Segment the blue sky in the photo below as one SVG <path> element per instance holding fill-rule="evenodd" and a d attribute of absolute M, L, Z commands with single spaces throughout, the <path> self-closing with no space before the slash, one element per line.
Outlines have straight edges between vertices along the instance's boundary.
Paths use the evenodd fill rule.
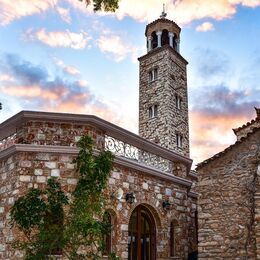
<path fill-rule="evenodd" d="M 181 40 L 181 53 L 185 59 L 189 61 L 188 70 L 190 121 L 191 156 L 196 163 L 223 149 L 235 140 L 232 130 L 255 117 L 254 105 L 259 107 L 260 88 L 260 0 L 223 0 L 215 1 L 201 0 L 195 1 L 187 0 L 179 1 L 163 0 L 121 0 L 119 9 L 115 14 L 93 13 L 90 5 L 87 9 L 83 3 L 76 0 L 20 0 L 15 4 L 9 0 L 0 0 L 0 100 L 3 104 L 3 109 L 0 114 L 0 123 L 21 110 L 38 110 L 94 114 L 137 133 L 138 129 L 138 57 L 146 53 L 146 42 L 144 34 L 146 24 L 159 17 L 164 2 L 166 6 L 167 18 L 174 20 L 182 27 Z"/>

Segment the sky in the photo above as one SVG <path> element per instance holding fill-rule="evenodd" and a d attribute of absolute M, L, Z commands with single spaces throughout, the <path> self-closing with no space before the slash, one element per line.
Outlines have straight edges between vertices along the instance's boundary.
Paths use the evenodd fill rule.
<path fill-rule="evenodd" d="M 138 100 L 139 66 L 137 58 L 146 54 L 145 26 L 159 17 L 164 2 L 166 8 L 167 18 L 173 20 L 182 28 L 180 48 L 180 53 L 189 63 L 187 69 L 188 81 L 191 158 L 195 165 L 234 143 L 236 139 L 232 129 L 238 127 L 254 118 L 255 114 L 254 106 L 260 108 L 260 0 L 120 0 L 119 8 L 115 13 L 93 12 L 93 6 L 86 7 L 84 3 L 77 0 L 16 0 L 0 0 L 0 101 L 3 105 L 0 115 L 0 123 L 22 110 L 50 111 L 89 114 L 93 114 L 138 134 Z"/>

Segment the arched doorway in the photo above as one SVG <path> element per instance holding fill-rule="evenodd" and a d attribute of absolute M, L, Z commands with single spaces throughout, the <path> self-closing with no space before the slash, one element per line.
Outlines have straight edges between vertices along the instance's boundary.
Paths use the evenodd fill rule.
<path fill-rule="evenodd" d="M 147 208 L 142 205 L 138 205 L 135 209 L 132 214 L 129 222 L 128 239 L 128 260 L 156 260 L 156 228 L 154 219 L 152 215 Z"/>

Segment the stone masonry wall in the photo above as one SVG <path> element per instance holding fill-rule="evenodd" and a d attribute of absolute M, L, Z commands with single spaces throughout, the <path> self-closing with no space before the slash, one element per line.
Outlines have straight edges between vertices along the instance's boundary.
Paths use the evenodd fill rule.
<path fill-rule="evenodd" d="M 169 246 L 170 236 L 170 222 L 175 219 L 178 223 L 177 245 L 178 259 L 185 259 L 189 251 L 193 251 L 189 247 L 193 246 L 192 235 L 194 238 L 194 213 L 196 209 L 196 202 L 187 196 L 187 189 L 178 185 L 167 182 L 150 177 L 143 173 L 132 170 L 131 169 L 115 165 L 114 169 L 109 180 L 109 186 L 106 192 L 108 200 L 108 207 L 109 211 L 114 213 L 116 220 L 114 247 L 119 256 L 123 259 L 127 259 L 128 224 L 132 212 L 137 205 L 144 204 L 152 213 L 155 219 L 157 227 L 157 259 L 168 259 L 170 250 Z M 0 259 L 17 259 L 22 256 L 21 252 L 15 252 L 8 243 L 15 237 L 20 236 L 17 232 L 10 229 L 9 220 L 9 211 L 15 200 L 20 196 L 25 194 L 29 188 L 44 188 L 49 177 L 52 176 L 57 177 L 61 183 L 62 189 L 69 193 L 73 190 L 77 182 L 77 177 L 72 163 L 73 157 L 68 155 L 45 153 L 27 153 L 23 152 L 12 156 L 1 162 L 1 195 L 1 224 L 0 228 L 1 236 Z M 124 194 L 131 191 L 136 195 L 136 202 L 132 205 L 125 202 L 124 198 L 120 200 L 110 198 L 111 194 L 116 191 L 119 187 L 123 188 Z M 170 211 L 165 211 L 162 206 L 163 200 L 169 200 L 172 204 Z M 8 170 L 13 167 L 13 171 Z"/>
<path fill-rule="evenodd" d="M 187 79 L 186 74 L 186 62 L 173 50 L 166 46 L 152 51 L 139 59 L 140 63 L 140 76 L 139 99 L 139 132 L 140 136 L 157 143 L 167 148 L 178 152 L 189 157 L 189 138 L 188 115 Z M 148 113 L 149 107 L 158 104 L 158 116 L 150 119 Z M 156 68 L 158 71 L 158 77 L 155 81 L 149 82 L 149 71 Z M 177 147 L 176 135 L 177 133 L 183 135 L 183 147 L 181 148 Z M 175 101 L 175 95 L 178 95 L 182 100 L 181 109 L 176 108 Z"/>
<path fill-rule="evenodd" d="M 199 215 L 199 259 L 256 259 L 256 238 L 259 242 L 259 235 L 260 231 L 257 222 L 259 215 L 259 186 L 254 181 L 259 163 L 260 133 L 258 130 L 241 143 L 238 144 L 226 153 L 198 169 L 198 173 L 199 179 L 197 189 L 199 193 L 198 207 Z M 256 187 L 256 194 L 252 187 Z M 256 210 L 256 216 L 253 215 Z"/>
<path fill-rule="evenodd" d="M 82 124 L 75 122 L 70 123 L 66 122 L 62 123 L 38 121 L 28 121 L 19 129 L 17 131 L 17 137 L 16 143 L 30 144 L 47 145 L 75 146 L 77 142 L 82 135 L 88 135 L 92 137 L 94 141 L 98 142 L 97 138 L 104 135 L 104 133 L 102 130 L 98 129 L 93 126 L 85 124 Z"/>
<path fill-rule="evenodd" d="M 176 230 L 176 243 L 177 257 L 174 259 L 186 259 L 189 252 L 196 250 L 195 241 L 196 237 L 195 224 L 196 199 L 189 197 L 187 187 L 149 175 L 144 172 L 140 172 L 120 165 L 115 164 L 114 169 L 109 179 L 108 188 L 106 192 L 108 200 L 108 210 L 114 214 L 115 218 L 114 243 L 113 247 L 122 260 L 128 258 L 127 248 L 128 234 L 128 225 L 131 214 L 137 205 L 141 204 L 145 205 L 155 218 L 157 233 L 156 239 L 157 243 L 157 259 L 169 259 L 170 249 L 169 241 L 170 239 L 170 224 L 173 219 L 179 224 Z M 9 242 L 15 237 L 20 237 L 19 231 L 10 229 L 9 216 L 9 211 L 15 200 L 20 196 L 25 194 L 29 188 L 34 187 L 44 188 L 49 177 L 57 177 L 61 183 L 62 189 L 69 193 L 74 189 L 77 182 L 77 176 L 72 162 L 75 155 L 55 153 L 50 149 L 49 153 L 37 152 L 19 152 L 12 154 L 5 158 L 0 160 L 0 259 L 18 259 L 22 257 L 22 253 L 13 251 Z M 45 122 L 27 122 L 22 129 L 18 129 L 16 143 L 34 144 L 37 147 L 49 145 L 61 145 L 69 147 L 74 146 L 76 141 L 84 134 L 90 134 L 93 138 L 97 138 L 103 134 L 103 131 L 87 125 L 80 125 L 75 123 L 67 124 Z M 123 197 L 120 201 L 110 197 L 119 187 L 123 189 L 124 195 L 128 192 L 134 192 L 137 201 L 131 205 L 127 203 Z M 176 172 L 179 176 L 186 177 L 186 168 L 177 165 Z M 162 204 L 163 200 L 169 200 L 171 204 L 171 210 L 167 211 L 163 209 Z"/>
<path fill-rule="evenodd" d="M 260 164 L 258 164 L 257 171 L 256 187 L 255 198 L 255 228 L 256 246 L 256 259 L 259 260 L 260 258 Z"/>

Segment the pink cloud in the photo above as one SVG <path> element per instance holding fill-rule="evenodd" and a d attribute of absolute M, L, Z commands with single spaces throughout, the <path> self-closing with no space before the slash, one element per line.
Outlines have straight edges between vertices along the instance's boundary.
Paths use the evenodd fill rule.
<path fill-rule="evenodd" d="M 44 29 L 41 29 L 37 31 L 28 30 L 24 35 L 24 38 L 32 41 L 37 40 L 51 47 L 59 47 L 77 49 L 75 50 L 84 49 L 87 45 L 88 43 L 91 38 L 86 32 L 82 31 L 78 33 L 68 31 L 58 31 L 48 32 Z"/>
<path fill-rule="evenodd" d="M 70 10 L 62 7 L 58 6 L 56 9 L 63 21 L 65 21 L 65 22 L 70 24 L 71 22 Z"/>
<path fill-rule="evenodd" d="M 36 86 L 23 86 L 20 85 L 16 86 L 5 86 L 1 88 L 1 91 L 4 93 L 14 97 L 25 98 L 30 99 L 40 97 L 38 98 L 50 100 L 58 100 L 61 94 L 65 94 L 66 92 L 60 88 L 59 89 L 58 91 L 52 90 L 43 89 L 39 86 L 35 85 Z"/>
<path fill-rule="evenodd" d="M 196 27 L 196 31 L 201 32 L 211 31 L 214 30 L 214 25 L 212 23 L 208 22 L 205 22 L 200 25 Z"/>
<path fill-rule="evenodd" d="M 0 0 L 0 25 L 4 26 L 8 24 L 14 20 L 24 17 L 45 12 L 49 9 L 54 7 L 56 4 L 58 0 L 35 0 L 31 1 L 25 0 L 12 1 L 8 0 Z"/>
<path fill-rule="evenodd" d="M 64 72 L 69 74 L 73 76 L 77 76 L 80 75 L 80 71 L 75 67 L 70 65 L 66 65 L 63 61 L 55 57 L 53 59 L 55 64 L 61 68 Z"/>
<path fill-rule="evenodd" d="M 132 49 L 127 47 L 126 45 L 120 37 L 116 35 L 110 35 L 112 36 L 106 35 L 101 35 L 99 39 L 97 41 L 97 45 L 102 52 L 105 53 L 111 54 L 114 57 L 115 61 L 119 62 L 126 58 L 132 51 Z"/>
<path fill-rule="evenodd" d="M 200 111 L 191 111 L 190 116 L 190 129 L 191 151 L 191 157 L 194 161 L 194 165 L 206 159 L 223 150 L 230 145 L 235 142 L 236 138 L 232 130 L 232 129 L 242 125 L 247 121 L 252 119 L 245 115 L 237 114 L 226 114 L 212 115 L 204 113 Z"/>
<path fill-rule="evenodd" d="M 241 5 L 253 8 L 259 6 L 260 6 L 260 0 L 220 0 L 216 1 L 202 0 L 185 0 L 179 1 L 165 0 L 164 2 L 166 5 L 166 11 L 168 14 L 167 18 L 175 20 L 178 24 L 183 25 L 187 24 L 195 20 L 207 18 L 211 18 L 217 20 L 221 20 L 225 19 L 230 18 L 237 12 L 238 5 Z M 119 9 L 115 12 L 116 17 L 120 19 L 124 18 L 125 16 L 129 16 L 138 21 L 145 22 L 150 22 L 155 19 L 158 18 L 162 9 L 162 0 L 141 0 L 143 1 L 135 0 L 121 0 L 119 5 Z"/>

